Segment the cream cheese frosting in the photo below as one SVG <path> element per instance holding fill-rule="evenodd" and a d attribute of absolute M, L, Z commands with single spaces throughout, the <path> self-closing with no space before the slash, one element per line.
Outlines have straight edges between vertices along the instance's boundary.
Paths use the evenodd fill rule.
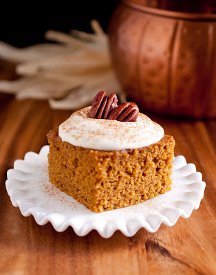
<path fill-rule="evenodd" d="M 100 119 L 89 118 L 89 112 L 91 107 L 87 107 L 75 112 L 65 121 L 59 126 L 59 135 L 63 142 L 67 142 L 73 145 L 96 150 L 102 150 L 106 151 L 117 150 L 133 149 L 138 148 L 145 147 L 160 141 L 164 135 L 164 131 L 162 127 L 158 124 L 154 122 L 147 116 L 141 113 L 139 113 L 138 117 L 136 122 L 121 122 L 116 120 Z"/>

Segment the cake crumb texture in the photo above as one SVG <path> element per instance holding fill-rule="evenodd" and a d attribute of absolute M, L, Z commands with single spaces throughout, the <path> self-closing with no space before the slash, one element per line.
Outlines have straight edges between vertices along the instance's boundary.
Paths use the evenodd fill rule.
<path fill-rule="evenodd" d="M 50 149 L 48 157 L 48 168 L 50 181 L 60 189 L 93 211 L 98 212 L 129 206 L 139 203 L 163 193 L 171 189 L 171 173 L 175 142 L 173 136 L 165 135 L 158 143 L 145 147 L 131 150 L 113 151 L 100 151 L 74 146 L 66 142 L 62 142 L 61 138 L 58 135 L 58 130 L 56 129 L 48 133 L 48 140 L 50 145 Z"/>

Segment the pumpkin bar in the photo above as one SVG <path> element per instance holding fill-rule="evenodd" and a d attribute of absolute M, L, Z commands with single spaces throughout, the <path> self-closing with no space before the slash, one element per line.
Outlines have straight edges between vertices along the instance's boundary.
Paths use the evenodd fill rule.
<path fill-rule="evenodd" d="M 48 158 L 48 168 L 50 181 L 60 189 L 94 212 L 100 212 L 128 206 L 143 202 L 167 191 L 171 189 L 171 173 L 175 142 L 173 137 L 168 135 L 163 134 L 161 129 L 157 132 L 160 126 L 151 121 L 148 117 L 140 114 L 135 103 L 125 103 L 117 105 L 116 99 L 112 93 L 110 97 L 105 94 L 106 98 L 106 104 L 102 103 L 104 97 L 94 100 L 91 106 L 72 114 L 71 119 L 65 122 L 58 128 L 53 130 L 48 133 L 48 140 L 50 147 Z M 159 141 L 155 142 L 158 132 L 162 135 Z M 137 135 L 139 134 L 146 136 L 146 141 Z M 103 115 L 109 101 L 109 105 L 104 118 Z M 139 126 L 144 130 L 140 132 Z M 144 146 L 140 146 L 150 143 L 151 144 Z M 130 148 L 134 145 L 136 148 Z"/>

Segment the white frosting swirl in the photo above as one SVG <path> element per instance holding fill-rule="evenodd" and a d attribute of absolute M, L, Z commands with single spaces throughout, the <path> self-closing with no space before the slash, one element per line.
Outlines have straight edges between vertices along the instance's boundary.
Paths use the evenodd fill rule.
<path fill-rule="evenodd" d="M 161 140 L 164 135 L 164 131 L 162 127 L 158 124 L 154 122 L 148 117 L 140 112 L 136 122 L 120 122 L 116 120 L 98 119 L 93 119 L 88 116 L 90 110 L 90 106 L 85 108 L 73 113 L 70 117 L 59 126 L 59 135 L 62 140 L 69 143 L 73 145 L 91 149 L 108 151 L 115 150 L 133 149 L 148 146 L 152 144 L 156 143 Z"/>

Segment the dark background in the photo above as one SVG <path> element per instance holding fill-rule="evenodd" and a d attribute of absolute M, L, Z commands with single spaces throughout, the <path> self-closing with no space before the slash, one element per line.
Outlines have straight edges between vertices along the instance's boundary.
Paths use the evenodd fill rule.
<path fill-rule="evenodd" d="M 28 0 L 30 1 L 18 0 L 11 1 L 9 0 L 0 0 L 0 40 L 2 40 L 16 46 L 21 47 L 42 42 L 44 41 L 44 33 L 49 29 L 58 30 L 64 32 L 68 32 L 72 29 L 77 29 L 89 32 L 91 31 L 90 24 L 89 25 L 91 19 L 97 19 L 100 23 L 105 31 L 107 31 L 108 23 L 113 12 L 121 0 L 75 0 L 65 1 L 67 0 L 49 1 L 46 0 L 42 1 Z M 216 13 L 216 0 L 140 0 L 141 3 L 151 7 L 183 12 L 202 13 Z"/>
<path fill-rule="evenodd" d="M 108 23 L 112 13 L 120 1 L 121 0 L 112 0 L 90 1 L 91 0 L 64 1 L 60 0 L 51 2 L 47 1 L 42 2 L 29 0 L 28 2 L 18 1 L 1 1 L 0 10 L 0 40 L 1 40 L 16 46 L 22 47 L 42 42 L 44 41 L 44 33 L 49 29 L 57 30 L 65 32 L 68 32 L 72 29 L 77 29 L 91 32 L 90 23 L 89 25 L 91 19 L 97 19 L 100 23 L 105 31 L 107 31 Z"/>

